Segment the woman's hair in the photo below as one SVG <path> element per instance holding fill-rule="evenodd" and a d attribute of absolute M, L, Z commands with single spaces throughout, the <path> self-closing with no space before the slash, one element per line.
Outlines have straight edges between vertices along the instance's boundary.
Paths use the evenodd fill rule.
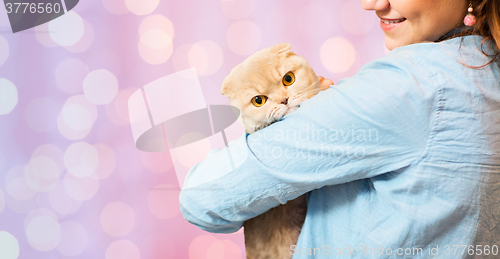
<path fill-rule="evenodd" d="M 500 0 L 470 0 L 473 8 L 473 14 L 476 19 L 476 23 L 472 28 L 468 28 L 460 32 L 447 37 L 447 34 L 437 41 L 469 35 L 480 35 L 484 38 L 480 48 L 480 51 L 485 55 L 491 58 L 489 62 L 480 66 L 470 66 L 464 63 L 465 66 L 472 68 L 482 68 L 492 63 L 500 60 Z M 486 50 L 482 47 L 487 40 L 493 43 L 493 50 Z M 455 29 L 464 28 L 463 24 Z M 462 44 L 464 39 L 462 37 Z"/>
<path fill-rule="evenodd" d="M 476 34 L 481 35 L 487 40 L 491 40 L 496 47 L 493 57 L 498 57 L 500 50 L 500 0 L 471 0 L 471 3 L 474 10 L 473 13 L 476 18 L 476 23 L 473 28 L 471 34 Z"/>

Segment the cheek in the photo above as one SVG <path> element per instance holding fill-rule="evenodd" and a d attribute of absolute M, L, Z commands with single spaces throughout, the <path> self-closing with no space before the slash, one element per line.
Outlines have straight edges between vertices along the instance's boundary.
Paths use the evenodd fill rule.
<path fill-rule="evenodd" d="M 267 117 L 268 113 L 269 107 L 264 107 L 267 105 L 263 105 L 265 106 L 259 107 L 250 106 L 243 112 L 245 116 L 246 114 L 247 119 L 251 121 L 261 121 L 262 119 Z"/>

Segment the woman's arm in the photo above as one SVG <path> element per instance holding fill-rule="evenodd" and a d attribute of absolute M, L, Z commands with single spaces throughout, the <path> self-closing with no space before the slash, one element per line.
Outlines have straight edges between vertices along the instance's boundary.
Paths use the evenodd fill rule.
<path fill-rule="evenodd" d="M 249 219 L 312 190 L 328 185 L 334 185 L 371 177 L 408 166 L 422 155 L 430 136 L 432 124 L 438 112 L 439 91 L 435 87 L 428 72 L 420 71 L 420 66 L 396 54 L 364 66 L 354 77 L 340 81 L 337 86 L 325 91 L 302 103 L 300 108 L 275 124 L 232 142 L 228 148 L 212 151 L 204 162 L 198 164 L 190 170 L 180 197 L 181 210 L 186 220 L 207 231 L 225 233 L 237 231 L 245 220 Z M 234 170 L 229 164 L 227 152 L 233 153 Z"/>

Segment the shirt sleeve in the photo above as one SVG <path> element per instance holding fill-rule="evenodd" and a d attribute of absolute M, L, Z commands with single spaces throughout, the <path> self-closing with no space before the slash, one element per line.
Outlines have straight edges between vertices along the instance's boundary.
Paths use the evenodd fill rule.
<path fill-rule="evenodd" d="M 186 220 L 206 231 L 218 233 L 230 233 L 238 230 L 245 221 L 310 191 L 329 185 L 335 185 L 376 176 L 408 166 L 422 156 L 431 133 L 432 125 L 439 110 L 439 91 L 432 80 L 432 73 L 421 70 L 422 64 L 408 58 L 409 53 L 390 54 L 382 59 L 365 65 L 355 76 L 341 81 L 335 86 L 302 103 L 299 109 L 268 127 L 234 141 L 226 148 L 212 151 L 204 161 L 191 168 L 180 196 L 180 209 Z M 235 155 L 234 169 L 227 165 L 228 153 Z M 205 175 L 218 175 L 210 180 L 198 182 L 192 179 L 201 179 Z"/>

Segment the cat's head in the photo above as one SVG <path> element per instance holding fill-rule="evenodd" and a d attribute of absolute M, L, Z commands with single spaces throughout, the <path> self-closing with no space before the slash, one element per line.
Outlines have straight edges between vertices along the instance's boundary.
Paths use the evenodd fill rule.
<path fill-rule="evenodd" d="M 232 69 L 230 73 L 223 82 L 221 93 L 229 98 L 232 105 L 240 109 L 242 121 L 246 132 L 252 133 L 259 129 L 263 128 L 280 119 L 285 115 L 296 110 L 301 102 L 317 94 L 320 90 L 320 85 L 318 82 L 318 78 L 305 59 L 295 54 L 291 50 L 291 44 L 282 43 L 259 51 L 252 55 Z"/>

